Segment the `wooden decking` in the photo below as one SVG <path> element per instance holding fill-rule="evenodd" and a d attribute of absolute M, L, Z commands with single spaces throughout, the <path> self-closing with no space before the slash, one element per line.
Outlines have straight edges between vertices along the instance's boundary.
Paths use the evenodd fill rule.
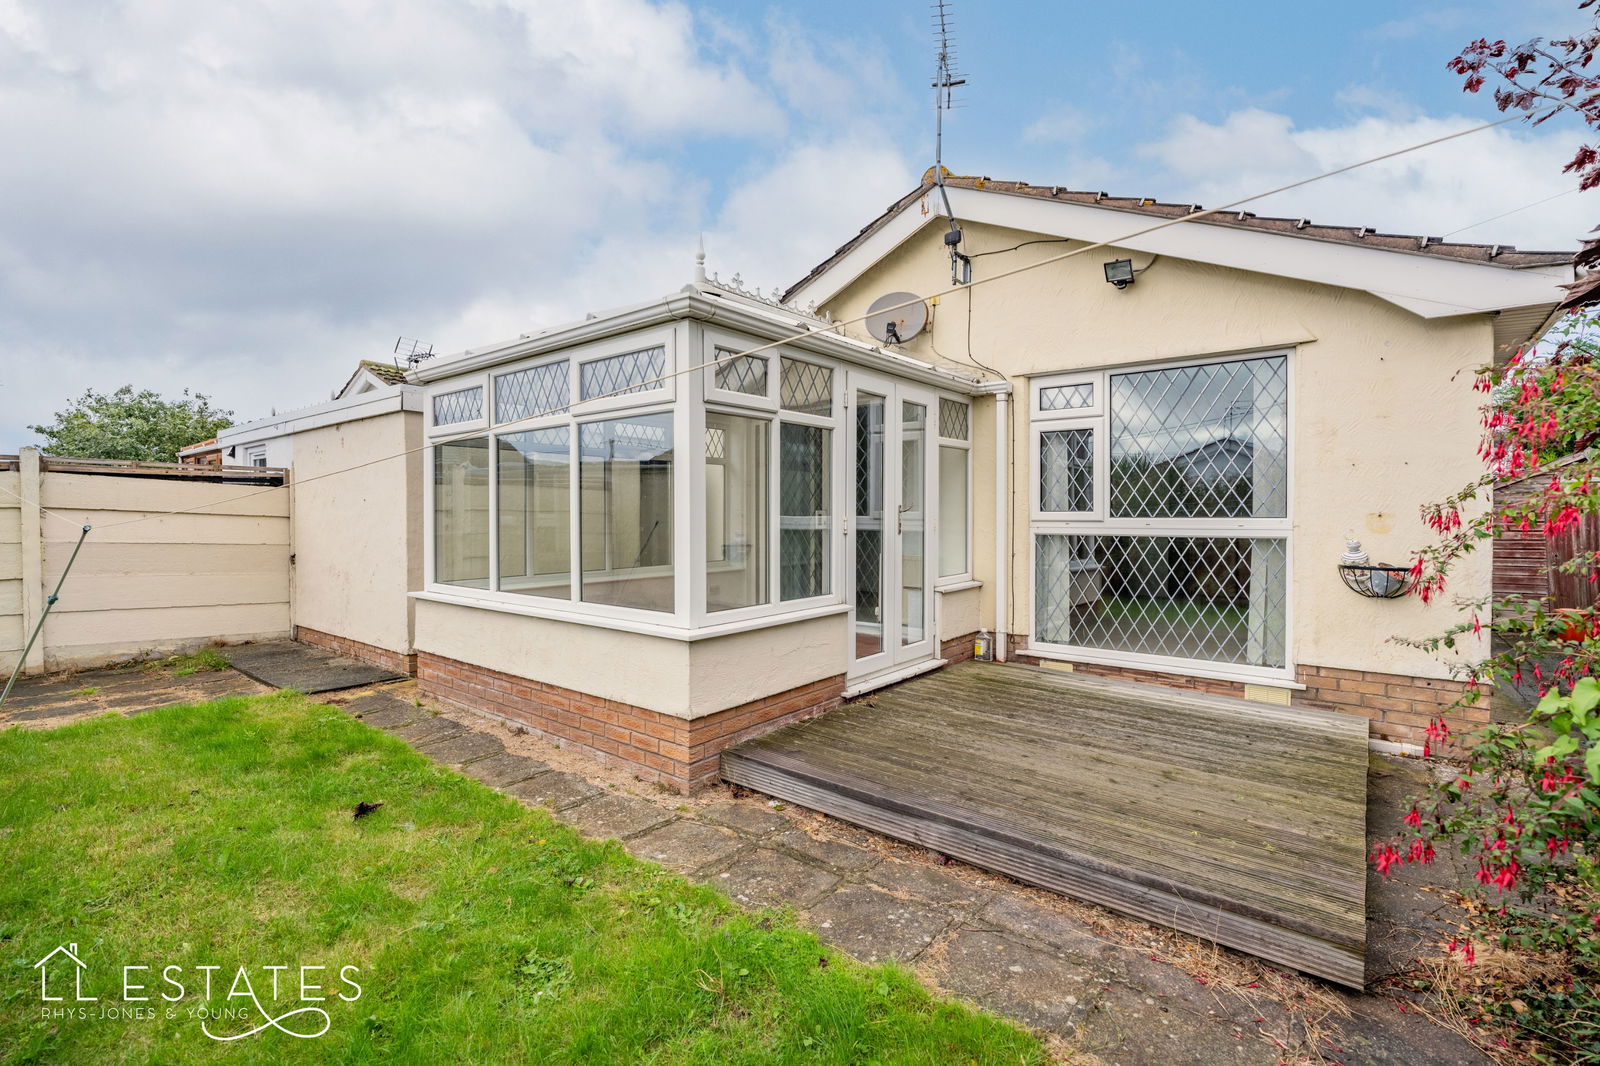
<path fill-rule="evenodd" d="M 723 777 L 732 782 L 1116 911 L 1181 930 L 1353 987 L 1363 986 L 1365 944 L 1365 809 L 1368 724 L 1362 719 L 1014 665 L 966 663 L 923 676 L 724 752 Z"/>

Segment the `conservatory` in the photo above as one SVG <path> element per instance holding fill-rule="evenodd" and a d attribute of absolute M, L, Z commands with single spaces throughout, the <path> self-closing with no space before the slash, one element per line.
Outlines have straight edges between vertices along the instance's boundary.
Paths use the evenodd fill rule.
<path fill-rule="evenodd" d="M 976 627 L 978 588 L 970 561 L 975 380 L 842 337 L 825 322 L 707 282 L 668 298 L 424 366 L 416 376 L 426 383 L 425 586 L 416 596 L 419 675 L 434 695 L 509 718 L 631 762 L 648 763 L 650 734 L 688 731 L 688 749 L 767 723 L 824 710 L 842 697 L 943 663 L 941 644 L 965 646 Z M 708 748 L 674 753 L 693 764 L 715 754 Z M 667 776 L 693 778 L 677 765 Z"/>

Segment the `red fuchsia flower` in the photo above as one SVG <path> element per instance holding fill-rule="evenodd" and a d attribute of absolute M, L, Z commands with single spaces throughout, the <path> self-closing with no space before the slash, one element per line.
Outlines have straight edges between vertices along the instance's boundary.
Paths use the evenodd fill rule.
<path fill-rule="evenodd" d="M 1422 817 L 1415 804 L 1404 818 L 1404 822 L 1408 825 L 1414 828 L 1419 827 L 1422 821 Z"/>
<path fill-rule="evenodd" d="M 1387 877 L 1391 869 L 1402 861 L 1398 849 L 1391 844 L 1383 844 L 1376 847 L 1372 860 L 1373 864 L 1382 876 Z"/>
<path fill-rule="evenodd" d="M 1515 886 L 1521 868 L 1514 858 L 1501 865 L 1495 876 L 1493 882 L 1501 891 L 1508 891 Z"/>
<path fill-rule="evenodd" d="M 1550 857 L 1554 858 L 1566 852 L 1570 849 L 1570 840 L 1566 837 L 1557 838 L 1553 836 L 1548 838 L 1545 845 L 1545 849 Z"/>
<path fill-rule="evenodd" d="M 1475 613 L 1472 617 L 1472 631 L 1475 638 L 1481 635 L 1481 624 L 1478 617 Z"/>
<path fill-rule="evenodd" d="M 1425 864 L 1433 862 L 1435 856 L 1435 852 L 1430 842 L 1418 839 L 1412 841 L 1406 861 Z"/>

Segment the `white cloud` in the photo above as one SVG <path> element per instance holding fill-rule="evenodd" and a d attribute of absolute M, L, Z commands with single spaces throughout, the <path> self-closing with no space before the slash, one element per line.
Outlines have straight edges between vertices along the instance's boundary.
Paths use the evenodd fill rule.
<path fill-rule="evenodd" d="M 1560 171 L 1574 149 L 1576 134 L 1552 124 L 1531 130 L 1516 125 L 1497 127 L 1251 203 L 1247 210 L 1387 231 L 1441 236 L 1457 231 L 1452 239 L 1517 245 L 1528 249 L 1571 248 L 1594 225 L 1600 194 L 1560 195 L 1576 183 Z M 1245 108 L 1214 124 L 1184 114 L 1175 120 L 1165 136 L 1142 145 L 1138 154 L 1153 166 L 1139 181 L 1161 187 L 1124 190 L 1214 206 L 1388 152 L 1482 124 L 1482 118 L 1367 116 L 1339 126 L 1298 128 L 1287 115 Z"/>
<path fill-rule="evenodd" d="M 191 386 L 248 418 L 317 401 L 345 378 L 352 359 L 383 356 L 397 334 L 424 337 L 446 351 L 485 343 L 601 308 L 660 295 L 689 279 L 696 233 L 706 230 L 714 264 L 768 285 L 791 281 L 915 180 L 900 151 L 875 123 L 896 97 L 887 81 L 853 79 L 854 46 L 815 40 L 795 25 L 705 23 L 681 3 L 638 0 L 431 0 L 394 6 L 370 0 L 275 0 L 274 4 L 220 5 L 175 0 L 120 6 L 0 0 L 0 141 L 28 149 L 0 154 L 0 320 L 8 322 L 7 357 L 0 371 L 0 451 L 83 389 L 131 382 L 171 393 Z"/>

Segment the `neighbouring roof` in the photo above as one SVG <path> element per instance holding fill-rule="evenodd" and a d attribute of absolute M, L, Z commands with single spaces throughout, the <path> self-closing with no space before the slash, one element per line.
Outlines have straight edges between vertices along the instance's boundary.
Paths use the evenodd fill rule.
<path fill-rule="evenodd" d="M 386 384 L 392 385 L 406 383 L 406 371 L 390 363 L 370 360 L 360 360 L 360 367 L 366 369 Z"/>
<path fill-rule="evenodd" d="M 199 451 L 208 450 L 216 450 L 218 446 L 217 438 L 214 437 L 209 439 L 191 444 L 180 448 L 177 454 L 181 456 Z"/>
<path fill-rule="evenodd" d="M 1248 211 L 1230 211 L 1200 218 L 1195 223 L 1279 234 L 1307 240 L 1395 251 L 1438 259 L 1477 263 L 1511 269 L 1570 265 L 1576 251 L 1521 251 L 1514 246 L 1453 242 L 1430 236 L 1383 233 L 1368 227 L 1334 226 L 1293 218 L 1256 215 Z M 1203 205 L 1170 203 L 1142 197 L 1114 197 L 1098 191 L 1071 190 L 1058 186 L 1037 186 L 1018 181 L 995 181 L 985 177 L 947 175 L 945 186 L 1076 204 L 1160 219 L 1180 218 L 1203 210 Z M 786 301 L 935 188 L 930 169 L 921 185 L 904 196 L 785 292 Z"/>

